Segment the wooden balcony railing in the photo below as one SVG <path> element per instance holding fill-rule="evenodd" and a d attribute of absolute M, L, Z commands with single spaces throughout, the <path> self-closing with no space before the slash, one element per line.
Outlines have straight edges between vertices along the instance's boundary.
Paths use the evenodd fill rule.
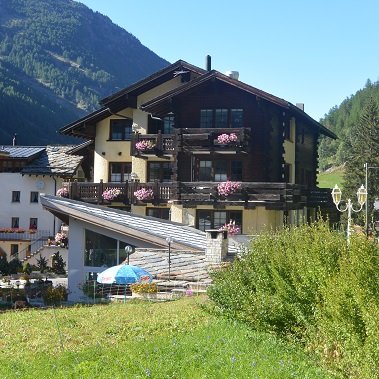
<path fill-rule="evenodd" d="M 227 196 L 219 196 L 217 189 L 218 182 L 172 182 L 166 183 L 156 182 L 140 183 L 136 182 L 116 183 L 93 183 L 71 182 L 64 184 L 69 188 L 70 198 L 87 202 L 101 204 L 111 204 L 116 205 L 120 202 L 127 205 L 152 203 L 156 205 L 163 204 L 173 201 L 189 206 L 204 205 L 214 205 L 218 206 L 233 205 L 241 205 L 247 208 L 262 205 L 269 209 L 295 209 L 304 206 L 314 206 L 328 207 L 333 205 L 329 189 L 314 189 L 310 190 L 305 186 L 287 183 L 251 182 L 242 182 L 240 188 L 234 193 Z M 138 200 L 134 194 L 137 190 L 142 188 L 151 189 L 153 194 L 152 198 L 144 200 Z M 105 189 L 118 188 L 120 193 L 113 201 L 105 201 L 102 196 Z"/>
<path fill-rule="evenodd" d="M 133 156 L 140 156 L 155 155 L 159 156 L 166 155 L 171 155 L 175 152 L 184 151 L 190 152 L 201 151 L 215 151 L 219 152 L 228 151 L 247 151 L 249 147 L 250 132 L 249 128 L 196 128 L 177 128 L 174 134 L 160 134 L 133 134 L 131 141 L 131 149 L 130 154 Z M 218 136 L 224 134 L 234 134 L 237 138 L 229 143 L 222 143 L 218 141 Z M 142 141 L 148 143 L 151 147 L 144 150 L 137 149 L 136 144 Z"/>

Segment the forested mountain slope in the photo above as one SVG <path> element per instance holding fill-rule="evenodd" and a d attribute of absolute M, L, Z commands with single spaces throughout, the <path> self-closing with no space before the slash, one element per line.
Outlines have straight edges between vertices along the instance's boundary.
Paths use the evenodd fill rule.
<path fill-rule="evenodd" d="M 169 64 L 139 42 L 137 38 L 113 23 L 109 18 L 91 10 L 82 4 L 71 0 L 0 0 L 0 144 L 10 144 L 14 133 L 18 134 L 18 144 L 37 145 L 65 141 L 65 137 L 55 133 L 59 128 L 98 107 L 98 100 L 153 73 Z"/>
<path fill-rule="evenodd" d="M 324 170 L 330 167 L 343 165 L 349 157 L 349 152 L 351 144 L 350 138 L 354 138 L 352 132 L 354 127 L 358 125 L 362 112 L 371 97 L 379 106 L 379 82 L 372 83 L 370 80 L 367 80 L 365 87 L 344 100 L 340 105 L 332 108 L 320 122 L 334 132 L 338 137 L 337 141 L 325 138 L 321 141 L 319 150 L 320 162 L 320 169 Z"/>

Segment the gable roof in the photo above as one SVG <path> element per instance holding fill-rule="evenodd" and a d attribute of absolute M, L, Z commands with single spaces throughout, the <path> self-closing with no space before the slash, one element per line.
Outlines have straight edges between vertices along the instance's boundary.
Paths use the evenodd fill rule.
<path fill-rule="evenodd" d="M 116 100 L 121 98 L 126 95 L 132 95 L 136 96 L 149 90 L 173 78 L 176 73 L 182 73 L 186 71 L 201 75 L 207 72 L 207 71 L 196 66 L 190 64 L 182 60 L 178 60 L 178 61 L 135 83 L 107 97 L 102 99 L 100 102 L 101 105 L 108 106 Z"/>
<path fill-rule="evenodd" d="M 325 135 L 334 139 L 337 138 L 335 134 L 316 121 L 299 108 L 298 107 L 283 99 L 270 94 L 266 92 L 223 74 L 215 70 L 212 70 L 201 76 L 182 86 L 172 90 L 141 105 L 139 109 L 153 114 L 159 117 L 167 114 L 170 110 L 171 100 L 175 97 L 194 89 L 208 82 L 216 80 L 223 82 L 238 89 L 265 100 L 278 106 L 286 110 L 288 110 L 305 119 L 319 129 L 320 132 Z"/>
<path fill-rule="evenodd" d="M 182 224 L 169 221 L 148 216 L 143 216 L 132 213 L 103 206 L 86 203 L 69 199 L 44 194 L 40 196 L 42 206 L 59 217 L 72 217 L 99 227 L 123 234 L 127 236 L 131 236 L 142 241 L 147 241 L 162 247 L 167 247 L 166 237 L 170 236 L 174 239 L 171 245 L 174 250 L 183 249 L 194 251 L 200 251 L 204 252 L 206 244 L 206 233 L 194 228 Z M 232 243 L 229 247 L 229 253 L 236 253 L 237 249 Z"/>
<path fill-rule="evenodd" d="M 21 174 L 28 174 L 58 176 L 66 177 L 74 175 L 83 158 L 82 156 L 77 156 L 68 154 L 68 151 L 73 148 L 73 145 L 66 145 L 58 146 L 48 145 L 39 152 L 41 153 L 21 170 Z"/>
<path fill-rule="evenodd" d="M 36 157 L 40 154 L 45 150 L 45 147 L 37 146 L 16 146 L 10 145 L 12 146 L 1 146 L 0 151 L 7 159 L 11 158 L 12 159 L 32 159 Z"/>

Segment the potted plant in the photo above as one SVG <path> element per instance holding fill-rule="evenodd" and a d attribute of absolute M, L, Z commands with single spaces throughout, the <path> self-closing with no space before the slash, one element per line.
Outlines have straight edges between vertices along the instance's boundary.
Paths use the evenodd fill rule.
<path fill-rule="evenodd" d="M 135 146 L 138 151 L 146 151 L 151 150 L 155 147 L 155 143 L 151 140 L 141 140 L 136 143 Z"/>
<path fill-rule="evenodd" d="M 236 192 L 241 188 L 241 183 L 239 182 L 235 182 L 231 181 L 227 180 L 229 181 L 219 183 L 217 186 L 218 195 L 220 196 L 224 196 L 226 197 Z"/>
<path fill-rule="evenodd" d="M 154 195 L 154 193 L 152 189 L 150 188 L 144 188 L 144 187 L 139 189 L 134 192 L 134 196 L 140 201 L 147 201 L 153 199 Z"/>
<path fill-rule="evenodd" d="M 156 295 L 158 291 L 157 284 L 155 283 L 135 283 L 130 286 L 130 288 L 132 292 L 132 297 L 147 298 L 156 298 Z"/>
<path fill-rule="evenodd" d="M 227 234 L 233 236 L 240 233 L 240 227 L 235 225 L 235 221 L 230 221 L 229 223 L 225 223 L 219 230 L 225 230 L 229 233 Z"/>
<path fill-rule="evenodd" d="M 69 192 L 67 188 L 65 187 L 61 187 L 63 188 L 58 189 L 56 193 L 57 196 L 60 197 L 68 198 L 69 196 Z"/>
<path fill-rule="evenodd" d="M 227 145 L 231 143 L 236 142 L 238 139 L 237 135 L 234 133 L 226 134 L 228 133 L 223 133 L 217 137 L 217 142 L 220 144 Z"/>
<path fill-rule="evenodd" d="M 108 201 L 112 201 L 118 197 L 121 193 L 121 190 L 118 188 L 106 188 L 106 189 L 102 194 L 103 199 Z"/>

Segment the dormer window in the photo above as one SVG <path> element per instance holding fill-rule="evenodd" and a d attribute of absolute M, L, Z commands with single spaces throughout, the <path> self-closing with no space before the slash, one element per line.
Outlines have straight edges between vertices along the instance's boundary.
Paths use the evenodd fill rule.
<path fill-rule="evenodd" d="M 113 119 L 111 120 L 110 121 L 110 135 L 109 140 L 113 141 L 117 141 L 130 140 L 133 132 L 132 128 L 133 120 L 131 119 Z"/>

